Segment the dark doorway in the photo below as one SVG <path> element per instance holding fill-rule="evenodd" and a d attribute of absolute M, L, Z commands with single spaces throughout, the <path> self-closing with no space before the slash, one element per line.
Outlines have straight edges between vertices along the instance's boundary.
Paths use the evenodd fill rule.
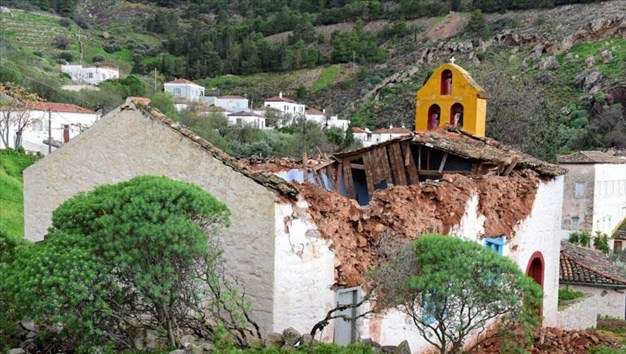
<path fill-rule="evenodd" d="M 440 94 L 443 95 L 450 95 L 451 93 L 452 81 L 452 72 L 447 69 L 442 72 L 441 77 L 441 87 Z"/>
<path fill-rule="evenodd" d="M 459 103 L 456 103 L 452 105 L 451 109 L 450 120 L 450 124 L 452 127 L 459 128 L 463 128 L 463 118 L 464 112 L 463 105 Z"/>
<path fill-rule="evenodd" d="M 434 105 L 431 105 L 428 111 L 428 130 L 432 130 L 438 128 L 439 126 L 440 121 L 441 111 L 440 107 L 436 104 L 432 104 Z"/>

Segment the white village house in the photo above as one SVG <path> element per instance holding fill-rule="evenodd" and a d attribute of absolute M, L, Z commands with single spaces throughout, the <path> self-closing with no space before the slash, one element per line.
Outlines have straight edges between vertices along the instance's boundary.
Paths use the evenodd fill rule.
<path fill-rule="evenodd" d="M 397 127 L 390 126 L 389 128 L 382 128 L 371 131 L 369 129 L 365 128 L 356 127 L 352 128 L 352 132 L 356 140 L 360 141 L 363 146 L 367 147 L 394 139 L 411 135 L 411 131 L 409 129 Z"/>
<path fill-rule="evenodd" d="M 266 128 L 264 116 L 250 111 L 242 111 L 238 112 L 227 114 L 227 118 L 229 122 L 229 124 L 233 125 L 253 127 L 259 129 L 264 129 Z"/>
<path fill-rule="evenodd" d="M 228 111 L 235 112 L 249 111 L 249 100 L 243 96 L 231 95 L 226 96 L 206 96 L 202 98 L 202 102 L 209 105 L 213 105 L 224 109 Z"/>
<path fill-rule="evenodd" d="M 201 101 L 205 94 L 205 88 L 188 80 L 184 79 L 176 79 L 171 81 L 164 83 L 164 91 L 167 92 L 176 98 L 181 98 L 190 103 L 195 102 Z"/>
<path fill-rule="evenodd" d="M 584 294 L 582 298 L 569 301 L 561 305 L 563 309 L 559 313 L 559 327 L 578 330 L 596 327 L 598 316 L 606 316 L 619 319 L 625 319 L 626 297 L 626 278 L 622 269 L 609 261 L 608 257 L 599 251 L 574 245 L 562 240 L 560 259 L 560 287 L 574 291 L 578 291 Z"/>
<path fill-rule="evenodd" d="M 620 250 L 625 248 L 626 239 L 617 232 L 620 226 L 626 218 L 626 158 L 599 151 L 580 151 L 569 155 L 559 156 L 559 164 L 568 171 L 565 180 L 563 211 L 563 229 L 570 231 L 586 230 L 594 236 L 597 231 L 614 237 L 609 247 Z"/>
<path fill-rule="evenodd" d="M 279 92 L 279 95 L 270 97 L 264 100 L 263 106 L 267 108 L 271 108 L 275 109 L 292 118 L 305 115 L 306 106 L 291 99 L 283 96 L 283 92 Z"/>
<path fill-rule="evenodd" d="M 86 66 L 71 64 L 67 65 L 61 65 L 61 72 L 68 74 L 71 78 L 73 82 L 80 84 L 97 85 L 102 82 L 107 80 L 118 79 L 120 78 L 119 68 L 107 66 Z"/>
<path fill-rule="evenodd" d="M 22 132 L 21 143 L 23 149 L 28 152 L 35 153 L 47 154 L 49 149 L 48 139 L 50 133 L 51 141 L 50 148 L 54 150 L 75 137 L 88 128 L 98 119 L 99 115 L 94 111 L 72 104 L 48 102 L 32 102 L 26 110 L 20 109 L 3 108 L 0 112 L 0 119 L 6 119 L 13 120 L 16 115 L 20 115 L 28 122 Z M 8 129 L 5 133 L 4 139 L 0 139 L 0 148 L 6 148 L 4 141 L 8 141 L 8 148 L 15 148 L 15 141 L 17 128 L 15 124 L 10 124 Z"/>

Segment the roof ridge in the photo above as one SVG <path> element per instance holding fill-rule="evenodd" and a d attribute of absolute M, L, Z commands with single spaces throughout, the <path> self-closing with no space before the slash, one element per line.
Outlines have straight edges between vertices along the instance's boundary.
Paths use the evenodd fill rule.
<path fill-rule="evenodd" d="M 284 195 L 292 198 L 298 195 L 298 190 L 288 182 L 275 175 L 261 172 L 250 171 L 235 158 L 224 152 L 205 139 L 199 136 L 182 124 L 171 119 L 157 109 L 149 106 L 138 106 L 132 101 L 128 101 L 123 105 L 119 107 L 120 111 L 127 109 L 131 109 L 140 112 L 152 120 L 156 120 L 172 129 L 198 145 L 227 166 L 236 171 L 262 185 L 266 187 L 274 190 Z"/>

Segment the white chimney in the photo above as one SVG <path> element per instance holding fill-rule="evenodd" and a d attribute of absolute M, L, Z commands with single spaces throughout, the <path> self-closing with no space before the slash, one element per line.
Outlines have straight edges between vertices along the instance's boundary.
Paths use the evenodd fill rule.
<path fill-rule="evenodd" d="M 326 114 L 324 113 L 326 113 L 325 107 L 322 111 L 322 113 Z"/>
<path fill-rule="evenodd" d="M 283 98 L 283 94 L 281 90 L 279 93 L 279 98 Z"/>

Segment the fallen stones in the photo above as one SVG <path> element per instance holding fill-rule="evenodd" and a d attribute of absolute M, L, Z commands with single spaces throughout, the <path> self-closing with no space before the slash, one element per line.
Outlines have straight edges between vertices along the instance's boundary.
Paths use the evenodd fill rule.
<path fill-rule="evenodd" d="M 613 56 L 610 50 L 606 49 L 600 53 L 604 64 L 606 64 L 610 62 L 613 58 Z"/>
<path fill-rule="evenodd" d="M 557 69 L 559 66 L 558 62 L 555 56 L 547 56 L 549 57 L 542 58 L 538 64 L 538 68 L 541 70 L 550 70 Z"/>
<path fill-rule="evenodd" d="M 409 344 L 407 340 L 404 340 L 397 346 L 393 353 L 394 354 L 412 354 L 411 351 Z"/>
<path fill-rule="evenodd" d="M 284 330 L 282 336 L 284 343 L 285 346 L 289 346 L 291 347 L 296 346 L 300 340 L 301 336 L 299 332 L 295 329 L 291 327 Z"/>
<path fill-rule="evenodd" d="M 587 93 L 594 93 L 598 91 L 602 80 L 604 76 L 597 70 L 586 70 L 576 76 L 575 81 L 576 87 L 582 90 Z"/>
<path fill-rule="evenodd" d="M 265 339 L 265 344 L 268 346 L 278 347 L 282 347 L 284 343 L 284 340 L 282 334 L 273 332 L 267 335 Z"/>

